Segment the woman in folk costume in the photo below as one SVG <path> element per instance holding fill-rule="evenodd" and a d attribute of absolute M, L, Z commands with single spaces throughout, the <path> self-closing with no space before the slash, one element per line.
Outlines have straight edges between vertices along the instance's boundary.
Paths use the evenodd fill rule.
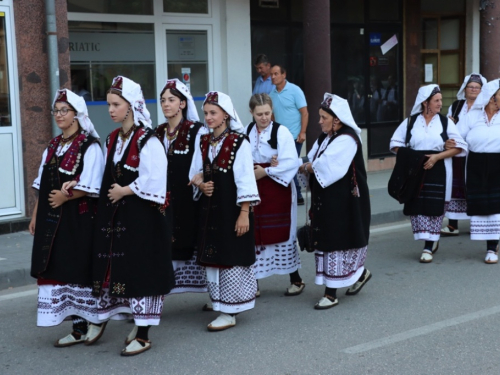
<path fill-rule="evenodd" d="M 252 265 L 255 261 L 255 248 L 252 207 L 260 202 L 254 173 L 250 144 L 242 133 L 243 127 L 228 95 L 221 92 L 209 92 L 206 96 L 203 106 L 206 124 L 212 132 L 201 137 L 200 146 L 196 148 L 190 171 L 191 184 L 197 187 L 203 193 L 200 200 L 200 224 L 198 254 L 199 262 L 205 266 L 209 291 L 214 311 L 221 311 L 220 316 L 207 326 L 209 331 L 218 331 L 233 327 L 236 323 L 236 314 L 254 308 L 257 285 Z"/>
<path fill-rule="evenodd" d="M 467 209 L 465 193 L 465 167 L 466 157 L 455 157 L 452 159 L 453 169 L 452 193 L 450 202 L 447 207 L 445 215 L 449 220 L 448 225 L 441 229 L 441 235 L 450 236 L 455 236 L 459 235 L 458 220 L 470 220 L 466 213 Z M 486 79 L 477 73 L 473 73 L 466 77 L 457 95 L 457 100 L 449 107 L 448 116 L 455 123 L 460 134 L 464 138 L 467 131 L 465 124 L 466 117 L 472 107 L 482 88 L 487 83 Z M 451 139 L 447 141 L 446 150 L 455 146 Z"/>
<path fill-rule="evenodd" d="M 397 154 L 399 147 L 407 147 L 420 152 L 428 158 L 422 166 L 426 171 L 421 190 L 416 198 L 405 204 L 404 213 L 410 216 L 415 240 L 425 240 L 424 248 L 420 259 L 420 263 L 430 263 L 433 259 L 433 255 L 438 249 L 442 223 L 446 207 L 451 198 L 452 184 L 452 156 L 465 156 L 467 152 L 467 146 L 452 120 L 440 114 L 442 106 L 442 95 L 438 85 L 432 84 L 420 88 L 410 117 L 402 122 L 393 135 L 390 142 L 390 150 Z M 455 142 L 455 147 L 445 151 L 445 142 L 452 138 Z"/>
<path fill-rule="evenodd" d="M 200 144 L 200 136 L 207 133 L 207 128 L 201 123 L 191 94 L 186 86 L 177 79 L 170 79 L 166 83 L 160 95 L 161 108 L 166 119 L 165 123 L 158 126 L 156 132 L 160 140 L 164 144 L 168 161 L 168 184 L 169 198 L 173 213 L 173 223 L 172 256 L 175 275 L 175 286 L 169 294 L 188 292 L 207 292 L 205 272 L 204 267 L 198 264 L 196 250 L 197 240 L 196 225 L 192 225 L 198 220 L 198 202 L 193 200 L 193 188 L 189 185 L 189 172 L 195 148 Z"/>
<path fill-rule="evenodd" d="M 345 295 L 356 295 L 371 277 L 370 271 L 364 267 L 369 237 L 370 213 L 370 202 L 360 136 L 361 131 L 354 121 L 347 100 L 326 92 L 319 110 L 320 124 L 322 133 L 316 141 L 308 154 L 309 162 L 302 165 L 299 170 L 309 176 L 309 184 L 312 195 L 311 220 L 311 239 L 315 249 L 316 273 L 316 285 L 325 285 L 324 296 L 315 304 L 314 309 L 327 309 L 339 304 L 336 294 L 338 288 L 349 287 Z"/>
<path fill-rule="evenodd" d="M 107 96 L 110 116 L 115 123 L 122 123 L 120 127 L 111 132 L 106 141 L 107 157 L 99 200 L 98 216 L 94 238 L 93 267 L 93 292 L 99 299 L 99 316 L 102 321 L 113 317 L 118 319 L 123 318 L 123 313 L 132 314 L 135 322 L 132 332 L 127 336 L 126 345 L 121 354 L 127 356 L 138 354 L 150 349 L 151 345 L 147 335 L 150 326 L 159 324 L 163 306 L 164 295 L 170 291 L 174 284 L 171 256 L 171 225 L 166 191 L 167 161 L 164 148 L 151 128 L 150 116 L 145 104 L 140 85 L 125 77 L 119 76 L 114 78 Z M 88 344 L 98 341 L 104 330 L 105 325 L 93 328 L 87 336 Z"/>
<path fill-rule="evenodd" d="M 467 199 L 467 213 L 471 218 L 471 240 L 487 240 L 485 263 L 494 264 L 498 262 L 498 246 L 500 235 L 500 117 L 500 78 L 487 83 L 483 88 L 466 120 L 467 131 L 465 139 L 469 147 L 469 153 L 467 158 L 466 177 Z"/>
<path fill-rule="evenodd" d="M 57 341 L 53 346 L 64 347 L 85 342 L 89 322 L 99 324 L 97 309 L 97 300 L 92 295 L 91 261 L 93 224 L 104 164 L 103 158 L 99 143 L 99 136 L 89 118 L 84 99 L 67 89 L 57 91 L 52 107 L 52 113 L 58 126 L 63 132 L 52 140 L 43 154 L 38 176 L 32 186 L 39 191 L 39 197 L 36 203 L 29 229 L 34 238 L 31 269 L 31 275 L 36 278 L 39 287 L 37 326 L 55 326 L 71 316 L 73 323 L 73 332 Z M 65 191 L 63 184 L 74 180 L 73 190 Z"/>
<path fill-rule="evenodd" d="M 297 195 L 295 185 L 290 183 L 295 175 L 301 163 L 297 155 L 293 137 L 287 128 L 271 120 L 272 112 L 272 101 L 268 94 L 253 94 L 249 103 L 251 113 L 255 121 L 248 125 L 245 130 L 250 142 L 254 166 L 254 171 L 260 197 L 262 203 L 254 207 L 256 261 L 254 267 L 256 278 L 261 279 L 276 274 L 284 275 L 289 273 L 291 285 L 285 292 L 285 296 L 294 296 L 300 294 L 305 286 L 299 274 L 300 262 L 296 240 Z M 258 290 L 257 296 L 261 294 Z"/>

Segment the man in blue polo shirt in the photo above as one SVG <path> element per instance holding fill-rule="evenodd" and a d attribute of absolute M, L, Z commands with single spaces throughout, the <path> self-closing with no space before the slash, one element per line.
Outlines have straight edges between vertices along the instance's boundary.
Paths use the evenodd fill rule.
<path fill-rule="evenodd" d="M 257 94 L 264 93 L 269 94 L 275 87 L 271 80 L 271 66 L 270 62 L 268 58 L 265 54 L 259 54 L 255 60 L 254 65 L 259 75 L 256 81 L 252 94 Z"/>
<path fill-rule="evenodd" d="M 286 80 L 286 70 L 282 65 L 276 64 L 271 67 L 271 73 L 272 83 L 276 86 L 269 94 L 273 103 L 273 112 L 275 120 L 289 129 L 294 138 L 298 155 L 300 155 L 301 149 L 306 137 L 306 131 L 308 123 L 308 116 L 307 103 L 303 91 L 296 85 Z M 300 187 L 295 176 L 294 181 L 297 188 L 298 204 L 303 206 L 304 200 L 301 194 Z"/>

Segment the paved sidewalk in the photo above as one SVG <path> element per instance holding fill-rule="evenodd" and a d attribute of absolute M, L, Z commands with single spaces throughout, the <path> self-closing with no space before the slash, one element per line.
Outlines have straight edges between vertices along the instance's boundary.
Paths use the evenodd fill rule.
<path fill-rule="evenodd" d="M 30 271 L 31 253 L 33 237 L 26 231 L 15 233 L 0 235 L 0 290 L 36 283 L 34 279 L 30 276 Z M 387 183 L 390 177 L 391 171 L 385 171 L 381 172 L 373 172 L 368 174 L 368 182 L 370 190 L 371 206 L 372 213 L 371 224 L 373 226 L 406 220 L 406 218 L 402 213 L 402 206 L 389 196 L 387 192 Z M 297 224 L 299 227 L 305 224 L 305 206 L 299 206 Z"/>

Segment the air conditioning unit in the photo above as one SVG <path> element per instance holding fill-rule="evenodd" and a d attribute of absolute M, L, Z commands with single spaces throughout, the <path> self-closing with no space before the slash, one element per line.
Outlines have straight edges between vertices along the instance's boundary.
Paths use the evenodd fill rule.
<path fill-rule="evenodd" d="M 279 0 L 259 0 L 259 6 L 265 8 L 279 8 Z"/>

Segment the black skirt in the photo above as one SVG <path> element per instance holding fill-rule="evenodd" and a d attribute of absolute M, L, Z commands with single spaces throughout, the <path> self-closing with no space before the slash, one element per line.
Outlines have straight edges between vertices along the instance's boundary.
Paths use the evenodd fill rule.
<path fill-rule="evenodd" d="M 476 153 L 469 150 L 466 169 L 467 169 L 466 188 L 467 192 L 466 196 L 467 202 L 467 215 L 472 216 L 479 216 L 496 214 L 500 214 L 500 153 Z"/>

